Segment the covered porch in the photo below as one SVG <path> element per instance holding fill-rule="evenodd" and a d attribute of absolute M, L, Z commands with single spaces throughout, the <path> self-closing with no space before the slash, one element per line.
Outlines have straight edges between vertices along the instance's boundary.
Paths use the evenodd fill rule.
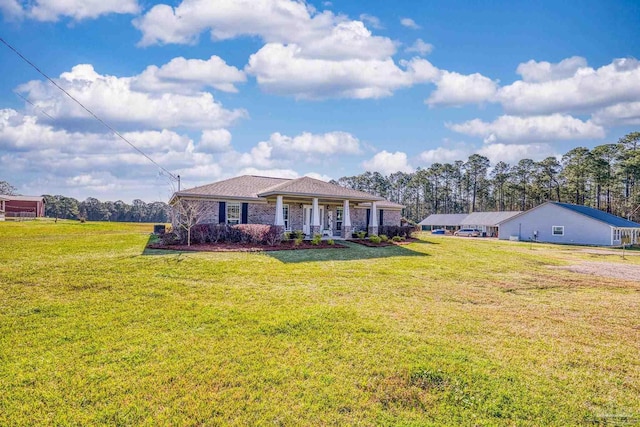
<path fill-rule="evenodd" d="M 348 239 L 354 231 L 365 231 L 371 235 L 377 235 L 381 219 L 381 212 L 378 207 L 376 200 L 330 198 L 326 197 L 293 197 L 289 195 L 276 195 L 273 201 L 269 200 L 269 203 L 273 202 L 275 206 L 275 213 L 273 219 L 273 224 L 281 227 L 286 231 L 302 230 L 305 235 L 312 236 L 319 234 L 325 239 Z M 370 207 L 366 208 L 356 206 L 362 203 L 368 203 Z"/>

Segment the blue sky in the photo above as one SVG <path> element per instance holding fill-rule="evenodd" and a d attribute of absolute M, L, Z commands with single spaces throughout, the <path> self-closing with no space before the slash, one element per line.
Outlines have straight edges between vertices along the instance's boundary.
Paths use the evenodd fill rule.
<path fill-rule="evenodd" d="M 640 3 L 636 1 L 486 1 L 454 1 L 440 2 L 390 1 L 188 0 L 152 3 L 135 0 L 0 0 L 2 19 L 0 36 L 166 169 L 181 176 L 185 188 L 245 173 L 290 177 L 306 175 L 327 179 L 376 170 L 384 174 L 427 167 L 434 162 L 450 162 L 479 152 L 496 162 L 561 155 L 574 147 L 607 144 L 640 127 Z M 8 49 L 0 44 L 0 180 L 8 180 L 24 194 L 62 194 L 78 198 L 167 200 L 173 188 L 159 169 L 99 125 Z"/>

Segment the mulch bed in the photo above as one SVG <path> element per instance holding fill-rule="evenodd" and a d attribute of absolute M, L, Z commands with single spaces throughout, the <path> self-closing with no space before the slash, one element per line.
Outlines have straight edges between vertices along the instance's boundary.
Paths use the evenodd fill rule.
<path fill-rule="evenodd" d="M 404 245 L 412 243 L 418 241 L 418 239 L 412 238 L 408 238 L 403 241 L 398 242 L 394 242 L 390 240 L 376 244 L 367 239 L 352 239 L 348 241 L 370 247 L 383 247 L 397 245 Z"/>
<path fill-rule="evenodd" d="M 195 251 L 218 252 L 251 252 L 274 251 L 289 250 L 312 249 L 321 249 L 346 248 L 347 246 L 336 243 L 330 246 L 326 241 L 322 241 L 319 245 L 314 245 L 307 241 L 303 241 L 300 245 L 295 246 L 293 241 L 284 241 L 279 244 L 273 246 L 254 244 L 226 243 L 206 244 L 178 245 L 151 244 L 146 247 L 150 249 L 156 249 L 178 251 Z"/>

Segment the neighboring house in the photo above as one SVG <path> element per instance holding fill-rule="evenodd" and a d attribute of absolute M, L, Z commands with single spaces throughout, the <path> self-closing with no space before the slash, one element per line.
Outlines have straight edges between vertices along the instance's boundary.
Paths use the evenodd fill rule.
<path fill-rule="evenodd" d="M 622 218 L 590 207 L 556 202 L 547 202 L 530 210 L 502 221 L 499 225 L 499 238 L 515 240 L 533 240 L 541 242 L 606 246 L 617 246 L 623 243 L 638 244 L 640 239 L 640 224 Z"/>
<path fill-rule="evenodd" d="M 462 228 L 479 229 L 483 234 L 483 236 L 494 237 L 498 237 L 499 228 L 498 224 L 512 217 L 521 213 L 521 211 L 502 211 L 500 212 L 474 212 L 466 216 L 461 223 Z"/>
<path fill-rule="evenodd" d="M 5 219 L 5 203 L 8 199 L 4 196 L 0 196 L 0 221 L 4 221 Z"/>
<path fill-rule="evenodd" d="M 169 204 L 175 207 L 180 200 L 197 200 L 211 205 L 206 216 L 198 219 L 198 223 L 255 224 L 265 224 L 282 226 L 286 230 L 301 230 L 308 235 L 319 233 L 330 236 L 350 237 L 350 232 L 358 230 L 366 230 L 371 234 L 378 234 L 378 226 L 400 226 L 402 205 L 390 202 L 380 197 L 364 192 L 343 187 L 308 177 L 290 179 L 245 175 L 174 193 L 170 200 Z"/>
<path fill-rule="evenodd" d="M 445 229 L 454 231 L 460 228 L 463 220 L 469 215 L 465 214 L 433 214 L 430 215 L 419 223 L 418 224 L 421 228 L 422 231 L 427 231 L 435 229 Z"/>
<path fill-rule="evenodd" d="M 44 217 L 45 207 L 44 198 L 41 196 L 26 196 L 0 195 L 3 199 L 5 216 L 7 218 L 27 218 Z"/>

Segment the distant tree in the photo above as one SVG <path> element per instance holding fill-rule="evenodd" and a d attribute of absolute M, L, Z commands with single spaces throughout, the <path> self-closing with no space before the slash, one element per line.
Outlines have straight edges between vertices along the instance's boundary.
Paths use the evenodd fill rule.
<path fill-rule="evenodd" d="M 17 192 L 17 188 L 10 184 L 9 182 L 5 181 L 0 181 L 0 194 L 7 195 L 17 195 L 16 190 Z"/>

